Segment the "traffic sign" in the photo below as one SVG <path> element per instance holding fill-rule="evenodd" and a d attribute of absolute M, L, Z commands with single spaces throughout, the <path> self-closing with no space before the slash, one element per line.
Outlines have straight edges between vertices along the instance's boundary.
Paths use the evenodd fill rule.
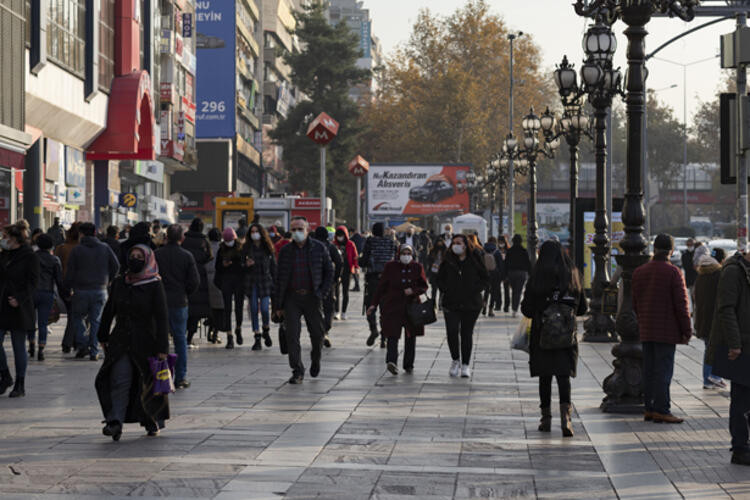
<path fill-rule="evenodd" d="M 310 124 L 307 131 L 308 138 L 321 145 L 325 145 L 332 141 L 337 134 L 340 124 L 324 112 L 321 112 Z"/>
<path fill-rule="evenodd" d="M 368 173 L 369 167 L 369 163 L 362 156 L 358 155 L 353 159 L 351 160 L 348 166 L 349 172 L 356 177 L 362 177 Z"/>

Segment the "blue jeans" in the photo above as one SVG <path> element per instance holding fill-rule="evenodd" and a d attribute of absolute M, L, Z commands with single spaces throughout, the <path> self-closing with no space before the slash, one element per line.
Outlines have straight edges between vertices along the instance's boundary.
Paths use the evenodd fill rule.
<path fill-rule="evenodd" d="M 258 319 L 259 305 L 262 318 L 262 324 L 265 328 L 269 326 L 269 312 L 270 296 L 258 297 L 258 285 L 253 285 L 248 296 L 250 304 L 249 305 L 251 319 L 253 331 L 257 334 L 260 330 Z"/>
<path fill-rule="evenodd" d="M 674 367 L 675 345 L 655 342 L 642 342 L 643 356 L 644 400 L 646 411 L 666 414 L 670 414 L 670 386 Z"/>
<path fill-rule="evenodd" d="M 25 377 L 28 359 L 27 358 L 26 344 L 27 332 L 24 330 L 14 330 L 10 332 L 15 365 L 15 371 L 16 379 Z M 0 371 L 8 370 L 8 366 L 7 359 L 4 347 L 4 341 L 7 331 L 1 329 L 0 334 Z"/>
<path fill-rule="evenodd" d="M 100 289 L 94 290 L 75 290 L 72 299 L 72 312 L 71 319 L 75 327 L 76 339 L 76 345 L 79 350 L 84 349 L 88 346 L 89 354 L 94 355 L 98 353 L 98 346 L 97 335 L 100 323 L 102 312 L 107 298 L 107 294 L 106 290 Z M 88 340 L 86 338 L 86 325 L 84 320 L 87 316 L 90 326 Z"/>
<path fill-rule="evenodd" d="M 48 322 L 50 313 L 54 303 L 54 292 L 47 290 L 36 290 L 34 298 L 34 303 L 37 313 L 37 321 L 39 334 L 38 337 L 38 342 L 40 347 L 46 345 L 48 333 Z"/>
<path fill-rule="evenodd" d="M 748 412 L 750 412 L 750 387 L 749 387 L 732 382 L 730 392 L 729 428 L 731 436 L 732 451 L 737 452 L 749 452 L 750 448 L 748 445 Z"/>
<path fill-rule="evenodd" d="M 169 308 L 168 315 L 170 330 L 172 334 L 175 352 L 177 356 L 175 368 L 175 382 L 179 382 L 185 380 L 187 369 L 187 342 L 186 333 L 188 313 L 188 306 L 183 307 Z"/>

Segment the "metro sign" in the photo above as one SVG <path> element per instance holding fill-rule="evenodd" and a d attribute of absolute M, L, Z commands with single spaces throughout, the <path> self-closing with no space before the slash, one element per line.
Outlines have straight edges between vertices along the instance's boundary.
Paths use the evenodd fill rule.
<path fill-rule="evenodd" d="M 339 123 L 324 112 L 322 112 L 310 123 L 306 135 L 315 142 L 323 146 L 331 142 L 337 134 L 339 129 Z"/>
<path fill-rule="evenodd" d="M 363 177 L 368 172 L 369 168 L 369 163 L 363 158 L 358 154 L 354 159 L 352 159 L 348 165 L 348 169 L 351 174 L 356 177 Z"/>

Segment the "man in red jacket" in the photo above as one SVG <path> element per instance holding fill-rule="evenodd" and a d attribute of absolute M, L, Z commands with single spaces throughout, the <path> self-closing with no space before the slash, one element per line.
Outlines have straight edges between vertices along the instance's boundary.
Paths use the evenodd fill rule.
<path fill-rule="evenodd" d="M 683 276 L 679 269 L 670 263 L 669 258 L 673 251 L 674 241 L 669 234 L 659 234 L 654 241 L 654 255 L 652 261 L 636 269 L 632 279 L 632 293 L 633 309 L 637 317 L 643 352 L 644 401 L 645 407 L 644 420 L 659 423 L 682 423 L 683 419 L 670 414 L 670 396 L 669 389 L 673 373 L 675 349 L 676 344 L 688 344 L 692 331 L 689 313 L 687 290 Z"/>

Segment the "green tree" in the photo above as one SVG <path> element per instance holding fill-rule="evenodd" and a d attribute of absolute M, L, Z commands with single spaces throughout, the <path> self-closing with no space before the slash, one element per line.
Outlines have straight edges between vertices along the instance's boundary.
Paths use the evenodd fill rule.
<path fill-rule="evenodd" d="M 289 112 L 286 118 L 280 121 L 270 134 L 275 143 L 283 147 L 283 159 L 288 175 L 289 189 L 294 192 L 305 191 L 319 193 L 319 157 L 318 146 L 306 136 L 308 125 L 321 112 L 326 112 L 340 124 L 338 135 L 328 146 L 327 166 L 327 193 L 333 200 L 338 213 L 348 220 L 354 220 L 355 200 L 353 194 L 354 179 L 347 171 L 347 164 L 357 153 L 358 139 L 362 131 L 359 120 L 359 107 L 347 95 L 351 87 L 367 81 L 370 71 L 357 68 L 356 63 L 361 54 L 358 35 L 343 23 L 332 25 L 328 22 L 324 2 L 315 2 L 294 13 L 297 28 L 291 33 L 297 37 L 302 49 L 284 54 L 284 60 L 291 68 L 291 81 L 306 98 L 299 101 Z"/>

